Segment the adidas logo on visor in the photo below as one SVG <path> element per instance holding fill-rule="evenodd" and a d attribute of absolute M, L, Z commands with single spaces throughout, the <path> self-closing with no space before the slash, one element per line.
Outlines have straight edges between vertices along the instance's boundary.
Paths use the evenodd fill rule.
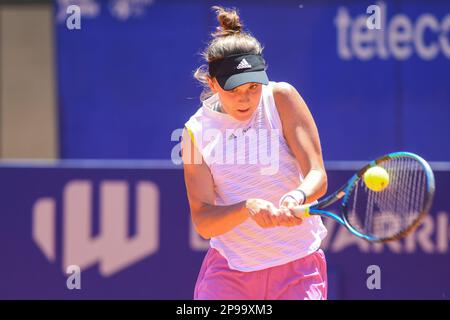
<path fill-rule="evenodd" d="M 245 69 L 252 68 L 252 66 L 247 62 L 245 58 L 239 63 L 239 65 L 235 68 L 240 69 Z"/>

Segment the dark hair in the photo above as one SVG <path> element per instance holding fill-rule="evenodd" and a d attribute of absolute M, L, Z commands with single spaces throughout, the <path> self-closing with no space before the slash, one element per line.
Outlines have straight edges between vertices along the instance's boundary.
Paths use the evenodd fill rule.
<path fill-rule="evenodd" d="M 262 54 L 263 48 L 259 41 L 247 32 L 243 32 L 243 25 L 236 9 L 228 9 L 218 6 L 213 6 L 212 8 L 216 13 L 220 26 L 216 28 L 216 31 L 211 34 L 212 39 L 202 53 L 203 58 L 208 63 L 235 54 L 247 53 L 252 54 Z M 194 76 L 203 86 L 203 92 L 201 93 L 200 100 L 203 101 L 212 95 L 212 94 L 207 83 L 207 77 L 210 77 L 207 64 L 204 64 L 195 70 Z"/>

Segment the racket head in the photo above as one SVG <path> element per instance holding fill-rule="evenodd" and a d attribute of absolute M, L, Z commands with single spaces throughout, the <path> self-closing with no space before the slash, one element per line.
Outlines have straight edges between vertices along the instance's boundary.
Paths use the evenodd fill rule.
<path fill-rule="evenodd" d="M 428 163 L 418 155 L 407 152 L 395 152 L 376 159 L 361 169 L 351 178 L 343 191 L 345 195 L 342 199 L 341 206 L 342 219 L 347 228 L 355 235 L 372 242 L 386 242 L 400 239 L 408 235 L 416 228 L 431 209 L 435 188 L 435 182 L 433 173 Z M 375 166 L 383 167 L 387 172 L 390 180 L 388 186 L 380 191 L 371 191 L 365 184 L 363 180 L 364 172 Z"/>

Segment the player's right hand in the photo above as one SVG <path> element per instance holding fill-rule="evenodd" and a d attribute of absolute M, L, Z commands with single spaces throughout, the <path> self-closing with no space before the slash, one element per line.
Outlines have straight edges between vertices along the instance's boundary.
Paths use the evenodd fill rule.
<path fill-rule="evenodd" d="M 278 208 L 270 202 L 262 199 L 248 199 L 246 202 L 246 208 L 250 216 L 257 224 L 263 228 L 268 228 L 280 226 L 288 227 L 302 224 L 302 220 L 293 216 L 293 215 L 289 209 L 285 207 Z"/>

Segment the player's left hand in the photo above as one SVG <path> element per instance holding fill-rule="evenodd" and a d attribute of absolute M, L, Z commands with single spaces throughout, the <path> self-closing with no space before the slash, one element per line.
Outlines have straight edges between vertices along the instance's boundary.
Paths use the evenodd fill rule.
<path fill-rule="evenodd" d="M 290 197 L 286 197 L 281 203 L 279 210 L 283 212 L 284 219 L 283 222 L 283 226 L 294 226 L 299 225 L 302 223 L 302 219 L 295 217 L 294 214 L 293 209 L 297 207 L 298 207 L 298 205 L 297 201 Z"/>

